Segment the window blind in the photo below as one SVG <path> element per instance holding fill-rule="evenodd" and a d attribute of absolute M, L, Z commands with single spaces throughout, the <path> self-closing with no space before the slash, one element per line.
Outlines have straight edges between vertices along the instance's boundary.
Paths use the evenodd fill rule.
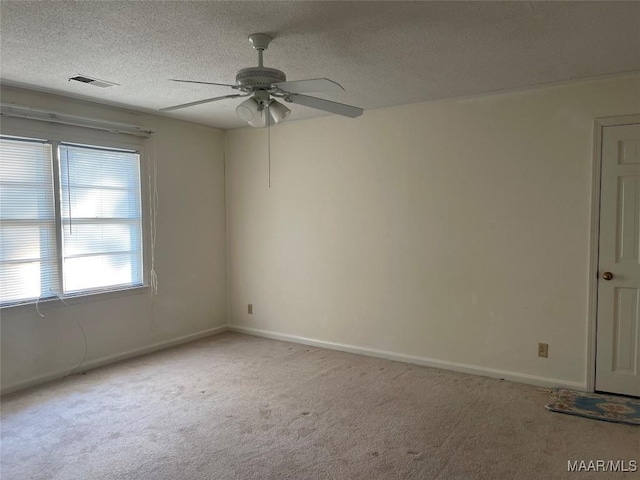
<path fill-rule="evenodd" d="M 58 271 L 51 143 L 40 141 L 14 139 L 3 137 L 0 141 L 0 255 L 0 304 L 13 303 L 52 296 L 59 292 L 58 285 Z"/>
<path fill-rule="evenodd" d="M 63 275 L 64 293 L 70 293 L 112 287 L 141 285 L 143 281 L 141 182 L 139 156 L 137 152 L 97 148 L 60 143 L 59 151 L 62 234 Z"/>

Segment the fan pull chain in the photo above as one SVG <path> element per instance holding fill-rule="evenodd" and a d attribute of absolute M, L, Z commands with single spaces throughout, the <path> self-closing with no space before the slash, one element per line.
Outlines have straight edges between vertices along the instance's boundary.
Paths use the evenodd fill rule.
<path fill-rule="evenodd" d="M 269 110 L 269 106 L 267 103 L 266 110 L 267 131 L 268 133 L 268 187 L 271 188 L 271 138 L 270 131 L 271 119 Z"/>

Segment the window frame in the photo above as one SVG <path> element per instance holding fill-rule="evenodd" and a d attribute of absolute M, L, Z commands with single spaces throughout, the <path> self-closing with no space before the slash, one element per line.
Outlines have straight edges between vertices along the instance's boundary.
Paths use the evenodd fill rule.
<path fill-rule="evenodd" d="M 142 285 L 137 285 L 99 288 L 66 294 L 62 293 L 62 297 L 50 296 L 4 304 L 0 304 L 0 310 L 30 306 L 63 300 L 68 304 L 83 303 L 150 292 L 151 244 L 151 235 L 149 195 L 149 159 L 147 153 L 154 150 L 145 146 L 150 139 L 119 133 L 114 133 L 87 128 L 19 118 L 4 117 L 0 130 L 0 135 L 45 141 L 51 144 L 52 152 L 52 159 L 56 240 L 56 250 L 58 265 L 58 281 L 62 291 L 63 285 L 63 250 L 61 202 L 60 168 L 58 147 L 61 143 L 91 146 L 100 148 L 136 151 L 139 156 L 141 208 L 142 220 Z"/>

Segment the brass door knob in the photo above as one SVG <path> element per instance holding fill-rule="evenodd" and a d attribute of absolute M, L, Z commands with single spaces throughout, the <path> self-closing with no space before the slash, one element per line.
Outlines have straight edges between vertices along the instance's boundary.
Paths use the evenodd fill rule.
<path fill-rule="evenodd" d="M 614 275 L 610 272 L 605 272 L 602 274 L 602 278 L 607 281 L 608 281 L 612 280 L 613 276 Z"/>

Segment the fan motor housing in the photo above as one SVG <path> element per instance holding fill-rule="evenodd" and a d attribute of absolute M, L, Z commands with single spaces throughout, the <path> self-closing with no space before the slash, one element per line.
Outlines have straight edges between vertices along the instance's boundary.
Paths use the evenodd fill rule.
<path fill-rule="evenodd" d="M 236 85 L 243 87 L 268 88 L 272 83 L 286 82 L 286 75 L 281 71 L 276 69 L 264 67 L 250 67 L 238 70 L 236 77 Z"/>

